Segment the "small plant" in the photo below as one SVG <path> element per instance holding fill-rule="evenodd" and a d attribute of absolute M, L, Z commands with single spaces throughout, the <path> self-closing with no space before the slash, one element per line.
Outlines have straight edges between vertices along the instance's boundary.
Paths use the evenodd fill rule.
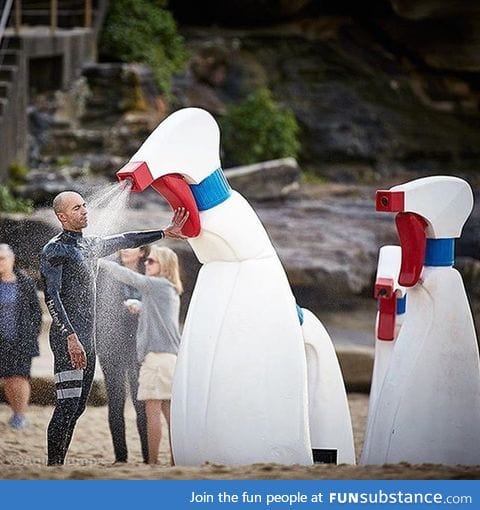
<path fill-rule="evenodd" d="M 33 204 L 31 200 L 27 199 L 16 198 L 12 193 L 9 187 L 5 185 L 0 185 L 0 211 L 12 213 L 13 212 L 31 213 L 33 210 Z"/>
<path fill-rule="evenodd" d="M 104 60 L 113 60 L 129 63 L 144 63 L 150 66 L 161 92 L 169 94 L 171 89 L 171 78 L 174 73 L 183 69 L 187 62 L 187 52 L 183 38 L 178 32 L 174 18 L 168 10 L 164 9 L 167 2 L 159 0 L 116 0 L 111 2 L 102 33 L 100 39 L 100 54 Z"/>
<path fill-rule="evenodd" d="M 30 170 L 26 165 L 16 162 L 10 164 L 8 171 L 10 180 L 14 184 L 24 183 L 27 177 Z"/>
<path fill-rule="evenodd" d="M 328 178 L 315 172 L 314 170 L 307 168 L 303 168 L 302 173 L 302 181 L 307 184 L 324 184 L 328 182 Z"/>
<path fill-rule="evenodd" d="M 229 107 L 222 121 L 222 143 L 225 154 L 225 159 L 231 164 L 250 164 L 261 161 L 286 157 L 297 157 L 300 149 L 300 143 L 298 138 L 299 127 L 293 113 L 280 107 L 268 89 L 261 89 L 247 97 L 244 102 Z"/>
<path fill-rule="evenodd" d="M 70 156 L 59 156 L 56 161 L 56 164 L 59 169 L 71 166 L 73 162 L 73 158 Z"/>

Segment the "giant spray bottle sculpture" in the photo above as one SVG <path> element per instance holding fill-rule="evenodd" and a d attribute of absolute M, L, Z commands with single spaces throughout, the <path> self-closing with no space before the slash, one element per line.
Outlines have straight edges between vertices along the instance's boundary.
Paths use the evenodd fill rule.
<path fill-rule="evenodd" d="M 331 338 L 323 325 L 313 313 L 306 309 L 302 309 L 302 329 L 307 361 L 309 425 L 312 449 L 315 461 L 322 463 L 355 464 L 355 451 L 352 426 L 346 391 L 336 353 Z"/>
<path fill-rule="evenodd" d="M 470 186 L 461 179 L 444 175 L 420 179 L 377 193 L 377 211 L 397 212 L 396 223 L 402 250 L 402 261 L 399 278 L 399 284 L 408 287 L 408 312 L 392 353 L 390 363 L 376 403 L 369 439 L 371 447 L 362 460 L 368 464 L 377 464 L 401 462 L 480 465 L 480 367 L 478 346 L 471 312 L 461 277 L 453 267 L 454 257 L 454 239 L 460 237 L 463 226 L 473 207 L 473 196 Z"/>
<path fill-rule="evenodd" d="M 406 307 L 406 299 L 405 288 L 399 285 L 398 281 L 401 263 L 401 247 L 388 245 L 380 249 L 379 254 L 376 279 L 374 289 L 374 296 L 377 300 L 378 306 L 375 328 L 375 355 L 369 399 L 369 407 L 361 463 L 366 463 L 364 459 L 368 459 L 372 445 L 371 440 L 372 421 L 375 415 L 376 404 L 389 367 L 395 343 L 404 320 Z"/>
<path fill-rule="evenodd" d="M 165 197 L 172 207 L 185 206 L 191 214 L 183 230 L 202 266 L 197 279 L 185 322 L 172 391 L 172 445 L 176 465 L 200 465 L 207 461 L 232 465 L 266 462 L 312 464 L 308 409 L 307 368 L 302 333 L 293 296 L 286 275 L 266 232 L 254 211 L 242 196 L 231 189 L 222 172 L 219 154 L 220 135 L 217 123 L 209 113 L 197 108 L 187 108 L 173 113 L 157 127 L 125 167 L 116 174 L 121 179 L 132 179 L 134 191 L 141 191 L 150 185 Z M 346 398 L 344 404 L 349 423 L 337 424 L 340 429 L 352 431 Z M 338 458 L 345 462 L 353 455 L 342 451 Z M 335 443 L 329 447 L 343 449 L 343 444 Z"/>

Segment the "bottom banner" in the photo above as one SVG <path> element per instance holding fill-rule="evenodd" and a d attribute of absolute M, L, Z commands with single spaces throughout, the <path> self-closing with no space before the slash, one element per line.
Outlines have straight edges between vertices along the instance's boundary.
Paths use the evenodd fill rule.
<path fill-rule="evenodd" d="M 480 509 L 480 481 L 473 480 L 294 480 L 187 480 L 115 481 L 111 480 L 65 481 L 1 481 L 2 507 L 45 509 L 65 508 L 69 510 L 112 509 L 134 509 L 146 506 L 171 510 L 227 509 L 276 510 L 308 510 L 322 507 L 331 509 L 370 508 L 401 508 L 430 509 L 447 506 L 474 509 Z"/>

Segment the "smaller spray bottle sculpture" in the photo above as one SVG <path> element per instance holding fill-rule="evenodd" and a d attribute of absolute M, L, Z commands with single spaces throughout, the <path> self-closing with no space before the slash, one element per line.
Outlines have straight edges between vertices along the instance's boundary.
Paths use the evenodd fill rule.
<path fill-rule="evenodd" d="M 379 252 L 376 280 L 374 288 L 374 296 L 377 300 L 378 308 L 375 327 L 375 355 L 372 379 L 369 397 L 369 409 L 361 462 L 365 464 L 365 459 L 369 458 L 371 446 L 371 429 L 377 400 L 387 373 L 395 344 L 405 317 L 406 305 L 407 298 L 404 287 L 399 285 L 398 280 L 401 263 L 401 247 L 388 245 L 382 247 Z"/>
<path fill-rule="evenodd" d="M 362 459 L 364 464 L 379 464 L 400 462 L 475 465 L 480 464 L 480 364 L 477 340 L 469 304 L 460 274 L 454 268 L 454 240 L 460 236 L 464 224 L 473 209 L 473 196 L 470 186 L 462 179 L 446 176 L 437 176 L 420 179 L 376 193 L 376 211 L 397 213 L 396 224 L 401 246 L 401 265 L 398 281 L 400 285 L 408 288 L 408 310 L 391 355 L 387 371 L 377 397 L 372 415 L 369 420 L 368 443 Z"/>

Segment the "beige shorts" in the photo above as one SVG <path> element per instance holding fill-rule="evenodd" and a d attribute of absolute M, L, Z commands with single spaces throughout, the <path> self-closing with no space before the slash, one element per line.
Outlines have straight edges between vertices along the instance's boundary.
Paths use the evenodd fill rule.
<path fill-rule="evenodd" d="M 139 381 L 139 385 L 137 399 L 142 401 L 147 400 L 171 400 L 171 389 L 177 355 L 170 353 L 163 353 L 149 352 L 146 356 L 140 368 Z"/>

